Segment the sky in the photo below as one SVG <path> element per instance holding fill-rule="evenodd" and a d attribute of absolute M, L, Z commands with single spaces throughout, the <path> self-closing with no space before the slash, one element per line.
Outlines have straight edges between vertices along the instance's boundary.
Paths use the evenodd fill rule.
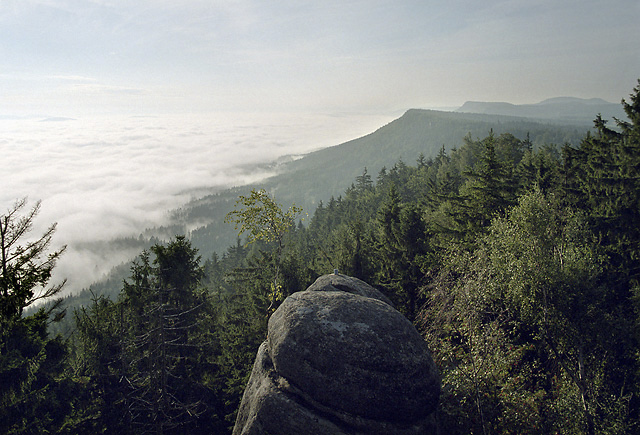
<path fill-rule="evenodd" d="M 254 181 L 271 173 L 254 167 L 289 154 L 301 154 L 368 134 L 412 108 L 457 108 L 467 101 L 504 101 L 522 105 L 560 96 L 603 99 L 615 103 L 630 95 L 640 76 L 640 1 L 636 0 L 445 0 L 287 0 L 0 0 L 0 214 L 5 213 L 18 198 L 29 197 L 29 206 L 43 200 L 34 231 L 38 234 L 55 221 L 59 226 L 52 246 L 69 245 L 56 270 L 57 276 L 68 279 L 67 291 L 77 291 L 97 280 L 112 267 L 138 254 L 107 247 L 110 239 L 137 235 L 146 229 L 166 222 L 169 212 L 204 192 Z"/>
<path fill-rule="evenodd" d="M 640 3 L 636 0 L 444 0 L 285 0 L 1 0 L 0 13 L 0 116 L 46 115 L 75 117 L 86 114 L 231 111 L 330 112 L 390 112 L 416 107 L 456 107 L 469 100 L 533 103 L 555 96 L 598 97 L 615 103 L 628 96 L 640 77 Z"/>

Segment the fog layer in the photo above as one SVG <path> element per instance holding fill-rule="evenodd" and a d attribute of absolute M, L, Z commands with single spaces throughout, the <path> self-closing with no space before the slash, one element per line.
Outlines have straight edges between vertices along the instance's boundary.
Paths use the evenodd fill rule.
<path fill-rule="evenodd" d="M 304 153 L 343 142 L 370 132 L 391 120 L 392 116 L 336 115 L 246 114 L 164 115 L 156 117 L 111 117 L 84 119 L 50 118 L 1 120 L 0 158 L 0 207 L 3 214 L 18 198 L 29 197 L 29 206 L 42 199 L 41 211 L 34 226 L 34 235 L 56 221 L 58 225 L 53 247 L 68 245 L 68 250 L 58 264 L 56 279 L 68 278 L 67 292 L 85 288 L 113 267 L 137 254 L 110 248 L 107 242 L 117 237 L 137 236 L 146 229 L 165 223 L 171 211 L 204 192 L 257 181 L 271 175 L 269 171 L 256 169 L 257 165 L 272 161 L 283 155 Z"/>

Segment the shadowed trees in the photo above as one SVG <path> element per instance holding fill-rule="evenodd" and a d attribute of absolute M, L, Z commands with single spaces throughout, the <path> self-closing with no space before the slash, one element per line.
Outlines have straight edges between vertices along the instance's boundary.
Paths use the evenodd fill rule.
<path fill-rule="evenodd" d="M 55 264 L 66 248 L 50 251 L 51 240 L 56 228 L 55 224 L 49 227 L 40 237 L 31 238 L 30 233 L 40 208 L 39 202 L 32 208 L 25 212 L 27 200 L 23 199 L 16 202 L 13 207 L 0 217 L 0 431 L 4 433 L 41 433 L 57 430 L 62 424 L 65 415 L 69 412 L 71 397 L 64 397 L 64 390 L 54 388 L 63 372 L 67 349 L 61 337 L 49 338 L 47 331 L 48 324 L 53 320 L 60 320 L 65 314 L 59 310 L 59 303 L 54 303 L 47 308 L 41 308 L 32 314 L 24 316 L 24 310 L 38 300 L 55 296 L 60 292 L 64 283 L 49 285 Z"/>

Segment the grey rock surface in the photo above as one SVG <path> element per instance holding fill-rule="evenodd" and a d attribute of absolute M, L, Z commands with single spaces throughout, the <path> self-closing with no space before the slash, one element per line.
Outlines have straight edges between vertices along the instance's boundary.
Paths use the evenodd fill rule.
<path fill-rule="evenodd" d="M 383 294 L 378 290 L 361 280 L 353 277 L 339 274 L 330 274 L 319 277 L 311 286 L 307 287 L 307 291 L 340 291 L 380 300 L 391 306 L 393 306 L 392 302 Z"/>
<path fill-rule="evenodd" d="M 437 371 L 425 342 L 410 322 L 391 306 L 387 298 L 374 288 L 359 280 L 341 275 L 324 275 L 306 290 L 289 296 L 269 319 L 268 338 L 260 348 L 238 414 L 233 434 L 425 434 L 433 432 L 433 416 L 440 394 L 440 383 Z"/>

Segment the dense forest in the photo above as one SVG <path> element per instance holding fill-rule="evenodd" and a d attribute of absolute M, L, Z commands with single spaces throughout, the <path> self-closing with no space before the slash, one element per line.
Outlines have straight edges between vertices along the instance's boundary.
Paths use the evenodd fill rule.
<path fill-rule="evenodd" d="M 304 289 L 318 277 L 335 269 L 378 287 L 422 333 L 441 372 L 443 388 L 437 418 L 442 433 L 479 434 L 623 434 L 640 432 L 640 225 L 640 83 L 623 106 L 629 120 L 615 120 L 611 126 L 599 116 L 579 145 L 563 144 L 534 147 L 529 140 L 491 131 L 481 140 L 467 135 L 459 147 L 441 150 L 435 158 L 419 156 L 414 165 L 400 161 L 371 175 L 366 167 L 341 196 L 323 201 L 306 218 L 297 207 L 284 208 L 266 191 L 257 189 L 240 198 L 227 220 L 241 232 L 235 245 L 204 260 L 184 235 L 156 244 L 139 254 L 115 299 L 96 293 L 85 307 L 67 313 L 61 303 L 23 314 L 37 298 L 56 295 L 62 283 L 50 285 L 51 272 L 64 249 L 50 249 L 54 225 L 40 238 L 27 237 L 39 209 L 20 201 L 0 219 L 1 252 L 0 303 L 0 432 L 9 433 L 229 433 L 259 344 L 265 339 L 267 318 L 287 295 Z M 73 323 L 71 335 L 50 334 L 51 326 L 60 321 Z"/>

